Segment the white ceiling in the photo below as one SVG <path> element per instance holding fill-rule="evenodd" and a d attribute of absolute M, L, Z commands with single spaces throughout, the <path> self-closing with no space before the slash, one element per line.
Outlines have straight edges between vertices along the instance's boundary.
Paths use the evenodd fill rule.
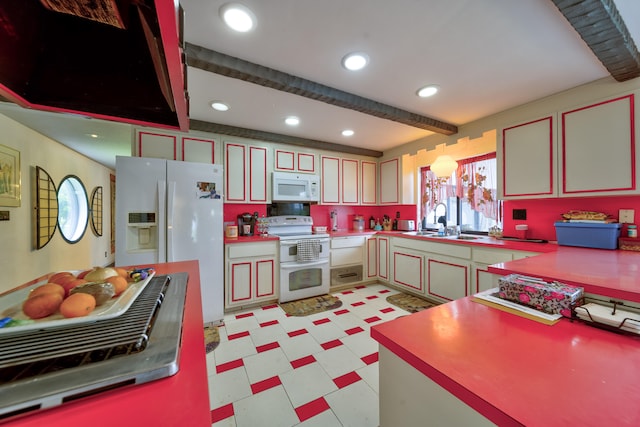
<path fill-rule="evenodd" d="M 218 14 L 219 7 L 229 0 L 180 0 L 185 12 L 185 40 L 189 43 L 262 65 L 376 101 L 458 126 L 503 110 L 608 76 L 608 72 L 550 0 L 268 0 L 240 0 L 257 15 L 258 23 L 254 31 L 244 34 L 234 33 L 223 25 Z M 188 86 L 192 119 L 382 151 L 427 136 L 431 132 L 212 73 L 188 66 Z M 131 129 L 129 125 L 51 113 L 29 111 L 9 104 L 2 104 L 0 112 L 111 167 L 115 166 L 115 155 L 130 154 Z M 636 0 L 614 0 L 637 46 L 640 39 L 640 2 Z M 358 72 L 348 72 L 341 67 L 341 58 L 351 51 L 365 51 L 370 57 L 370 66 Z M 438 84 L 442 90 L 435 97 L 419 99 L 414 93 L 425 84 Z M 232 109 L 223 113 L 209 108 L 212 100 L 226 101 Z M 300 116 L 301 124 L 295 128 L 287 127 L 282 120 L 289 115 Z M 339 134 L 345 128 L 356 130 L 354 137 L 346 138 Z M 91 133 L 99 134 L 99 139 L 90 138 Z"/>

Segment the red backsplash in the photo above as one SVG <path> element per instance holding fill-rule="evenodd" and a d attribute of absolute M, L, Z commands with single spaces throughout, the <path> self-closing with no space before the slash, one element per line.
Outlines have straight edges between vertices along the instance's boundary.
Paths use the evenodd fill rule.
<path fill-rule="evenodd" d="M 515 224 L 528 224 L 528 237 L 541 239 L 556 240 L 554 222 L 561 220 L 561 214 L 570 210 L 580 210 L 602 212 L 617 218 L 619 209 L 632 209 L 636 211 L 635 221 L 640 223 L 640 196 L 615 196 L 611 197 L 567 198 L 504 201 L 504 236 L 515 236 Z M 513 209 L 526 209 L 527 220 L 512 220 Z"/>
<path fill-rule="evenodd" d="M 335 209 L 338 213 L 338 228 L 341 230 L 351 230 L 353 220 L 355 215 L 362 215 L 365 219 L 365 228 L 368 229 L 369 219 L 372 216 L 377 219 L 382 220 L 384 214 L 388 215 L 392 220 L 396 216 L 396 212 L 400 212 L 400 219 L 417 219 L 417 209 L 415 205 L 372 206 L 321 205 L 315 204 L 311 206 L 311 215 L 314 221 L 314 225 L 330 227 L 331 223 L 330 216 L 330 212 Z M 234 204 L 228 203 L 224 205 L 224 222 L 237 222 L 237 216 L 247 212 L 251 213 L 258 212 L 259 216 L 266 215 L 267 205 L 263 204 Z"/>
<path fill-rule="evenodd" d="M 634 209 L 636 213 L 635 221 L 640 224 L 640 196 L 616 196 L 612 197 L 568 198 L 517 200 L 504 202 L 504 234 L 508 236 L 515 236 L 515 224 L 525 224 L 529 226 L 528 237 L 541 239 L 556 240 L 554 222 L 560 220 L 562 213 L 573 209 L 603 212 L 617 218 L 619 209 Z M 330 212 L 335 209 L 338 213 L 338 229 L 343 230 L 351 230 L 354 215 L 362 215 L 365 219 L 365 229 L 369 228 L 369 218 L 382 219 L 383 215 L 388 215 L 391 219 L 395 218 L 396 212 L 400 212 L 401 219 L 414 219 L 418 218 L 416 205 L 370 206 L 325 205 L 313 204 L 310 209 L 315 225 L 331 227 Z M 247 212 L 251 213 L 256 212 L 261 216 L 266 214 L 266 204 L 224 204 L 224 221 L 236 223 L 238 215 Z M 527 220 L 512 220 L 513 209 L 526 209 Z"/>

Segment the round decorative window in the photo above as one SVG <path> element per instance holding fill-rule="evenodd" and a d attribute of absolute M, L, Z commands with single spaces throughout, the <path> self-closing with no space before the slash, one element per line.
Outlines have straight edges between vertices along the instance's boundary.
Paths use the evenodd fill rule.
<path fill-rule="evenodd" d="M 84 234 L 86 230 L 88 222 L 88 213 L 89 213 L 87 192 L 83 184 L 77 176 L 71 175 L 67 175 L 61 182 L 58 188 L 57 198 L 58 200 L 58 226 L 64 239 L 70 243 L 74 243 L 80 240 Z"/>

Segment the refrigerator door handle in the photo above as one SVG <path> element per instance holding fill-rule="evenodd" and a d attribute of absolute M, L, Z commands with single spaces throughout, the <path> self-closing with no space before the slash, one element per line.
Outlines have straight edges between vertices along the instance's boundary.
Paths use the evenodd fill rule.
<path fill-rule="evenodd" d="M 167 186 L 168 190 L 167 197 L 167 244 L 167 262 L 171 262 L 175 260 L 173 252 L 173 232 L 174 210 L 174 206 L 176 183 L 175 181 L 169 181 Z"/>
<path fill-rule="evenodd" d="M 158 262 L 166 262 L 166 228 L 163 224 L 167 224 L 165 216 L 166 196 L 166 181 L 161 180 L 157 182 L 158 206 L 158 246 L 157 250 Z"/>

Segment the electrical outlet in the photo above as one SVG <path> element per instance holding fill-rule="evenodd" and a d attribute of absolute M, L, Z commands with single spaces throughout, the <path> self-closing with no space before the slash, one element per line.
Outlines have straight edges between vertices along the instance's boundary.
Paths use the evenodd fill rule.
<path fill-rule="evenodd" d="M 526 212 L 527 212 L 526 209 L 513 209 L 512 214 L 512 219 L 515 220 L 525 220 L 527 219 Z"/>
<path fill-rule="evenodd" d="M 634 223 L 634 215 L 635 211 L 632 209 L 620 209 L 619 212 L 619 217 L 618 219 L 620 223 L 625 223 L 630 224 Z"/>

